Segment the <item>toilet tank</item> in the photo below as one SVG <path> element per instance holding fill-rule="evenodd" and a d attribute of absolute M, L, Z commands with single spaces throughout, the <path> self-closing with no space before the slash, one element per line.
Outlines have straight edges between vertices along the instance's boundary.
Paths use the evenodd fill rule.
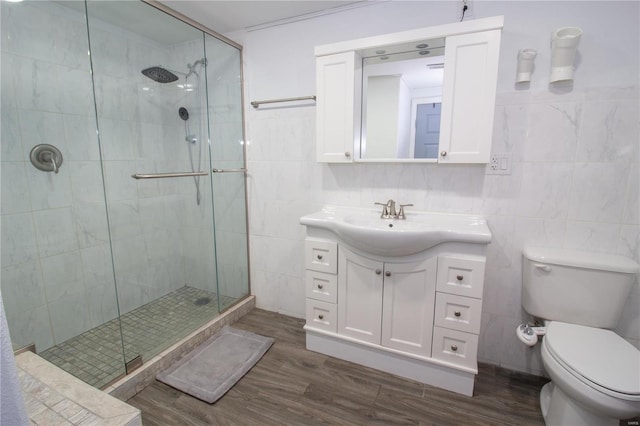
<path fill-rule="evenodd" d="M 613 329 L 618 323 L 622 310 L 640 267 L 637 263 L 630 259 L 620 256 L 563 249 L 528 247 L 523 250 L 522 306 L 529 314 L 542 319 L 560 321 L 600 328 Z"/>

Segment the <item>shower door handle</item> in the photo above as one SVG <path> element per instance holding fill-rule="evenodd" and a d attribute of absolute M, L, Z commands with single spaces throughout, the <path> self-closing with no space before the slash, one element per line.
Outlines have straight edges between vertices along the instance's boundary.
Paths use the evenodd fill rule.
<path fill-rule="evenodd" d="M 132 178 L 137 179 L 150 179 L 167 178 L 184 177 L 203 176 L 207 176 L 209 173 L 205 171 L 199 171 L 197 172 L 188 172 L 166 173 L 139 174 L 137 173 L 132 175 Z"/>
<path fill-rule="evenodd" d="M 237 173 L 235 172 L 242 173 L 246 173 L 248 169 L 244 168 L 228 169 L 223 169 L 213 168 L 212 171 L 214 173 Z"/>

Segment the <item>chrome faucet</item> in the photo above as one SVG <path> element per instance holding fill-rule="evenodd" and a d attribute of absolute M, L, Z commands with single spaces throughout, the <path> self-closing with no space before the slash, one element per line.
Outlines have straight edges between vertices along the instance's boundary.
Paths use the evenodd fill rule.
<path fill-rule="evenodd" d="M 404 211 L 404 207 L 413 206 L 413 204 L 408 204 L 400 205 L 400 210 L 396 212 L 396 202 L 391 199 L 386 202 L 388 203 L 382 203 L 376 202 L 373 204 L 383 206 L 382 212 L 380 217 L 383 219 L 399 219 L 403 220 L 407 218 Z"/>

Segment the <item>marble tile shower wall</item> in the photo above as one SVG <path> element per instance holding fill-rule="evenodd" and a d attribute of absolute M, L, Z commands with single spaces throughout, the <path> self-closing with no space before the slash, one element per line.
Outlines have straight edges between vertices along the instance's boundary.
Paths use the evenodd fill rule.
<path fill-rule="evenodd" d="M 167 48 L 146 39 L 93 19 L 91 34 L 102 152 L 99 151 L 87 54 L 86 26 L 83 15 L 51 2 L 13 4 L 2 1 L 2 165 L 2 289 L 13 340 L 17 346 L 35 341 L 39 351 L 117 316 L 114 282 L 104 197 L 108 202 L 121 312 L 126 312 L 191 281 L 184 273 L 189 254 L 183 248 L 183 231 L 203 214 L 195 207 L 195 189 L 192 181 L 182 180 L 137 182 L 130 177 L 133 172 L 177 171 L 190 169 L 183 124 L 177 117 L 178 98 L 141 75 L 142 68 L 168 62 Z M 30 148 L 39 143 L 51 143 L 63 152 L 65 161 L 58 175 L 37 171 L 28 160 Z M 105 187 L 102 183 L 100 154 L 104 161 Z M 205 180 L 202 194 L 210 194 Z"/>
<path fill-rule="evenodd" d="M 592 89 L 561 95 L 550 93 L 503 93 L 498 95 L 492 152 L 512 154 L 512 174 L 505 176 L 485 175 L 485 166 L 452 166 L 396 164 L 319 165 L 314 160 L 315 109 L 303 107 L 250 112 L 248 119 L 251 225 L 252 287 L 259 307 L 304 317 L 303 254 L 304 227 L 298 224 L 298 218 L 327 204 L 372 207 L 372 202 L 391 198 L 414 204 L 417 210 L 480 214 L 486 217 L 494 236 L 488 250 L 483 319 L 479 353 L 480 360 L 519 370 L 542 374 L 539 349 L 530 349 L 519 343 L 514 332 L 517 325 L 528 319 L 521 308 L 521 250 L 526 245 L 574 248 L 597 252 L 618 253 L 640 261 L 639 174 L 639 91 L 638 87 Z M 626 304 L 617 332 L 640 348 L 640 291 L 637 284 Z"/>

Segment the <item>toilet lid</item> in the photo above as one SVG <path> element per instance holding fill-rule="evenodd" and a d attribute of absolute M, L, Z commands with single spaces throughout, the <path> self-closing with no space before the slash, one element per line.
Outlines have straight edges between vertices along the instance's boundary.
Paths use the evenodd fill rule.
<path fill-rule="evenodd" d="M 595 328 L 553 321 L 548 324 L 545 338 L 547 346 L 554 356 L 578 374 L 600 386 L 615 392 L 631 395 L 640 395 L 640 351 L 621 337 L 609 330 Z"/>

